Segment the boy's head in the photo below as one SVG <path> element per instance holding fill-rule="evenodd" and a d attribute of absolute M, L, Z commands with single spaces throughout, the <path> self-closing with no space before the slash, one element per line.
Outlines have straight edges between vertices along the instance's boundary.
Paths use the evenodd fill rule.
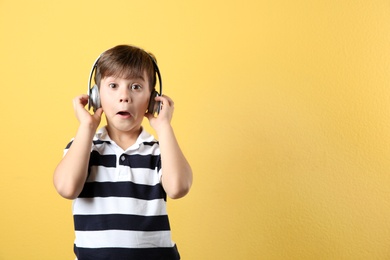
<path fill-rule="evenodd" d="M 146 73 L 150 88 L 150 91 L 153 91 L 156 83 L 156 74 L 154 62 L 153 63 L 152 58 L 156 61 L 155 57 L 151 54 L 137 47 L 126 45 L 119 45 L 104 52 L 100 57 L 98 61 L 96 66 L 96 70 L 94 79 L 96 84 L 100 87 L 100 83 L 103 78 L 111 76 L 124 78 L 128 79 L 142 77 Z"/>

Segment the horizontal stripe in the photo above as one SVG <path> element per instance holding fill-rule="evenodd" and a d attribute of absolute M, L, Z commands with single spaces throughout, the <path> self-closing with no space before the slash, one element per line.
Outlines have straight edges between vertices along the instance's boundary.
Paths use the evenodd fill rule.
<path fill-rule="evenodd" d="M 170 231 L 160 231 L 156 232 L 150 231 L 149 232 L 135 231 L 110 230 L 104 231 L 79 231 L 75 230 L 76 238 L 75 243 L 77 247 L 90 248 L 142 248 L 165 247 L 172 247 L 173 243 L 171 240 L 171 235 Z"/>
<path fill-rule="evenodd" d="M 125 153 L 127 154 L 131 154 L 135 152 L 138 154 L 143 155 L 148 155 L 153 154 L 151 155 L 156 155 L 160 154 L 159 145 L 159 143 L 155 141 L 153 142 L 144 142 L 138 145 L 140 146 L 137 147 L 133 146 L 127 149 Z M 123 150 L 117 150 L 117 152 L 119 152 L 123 153 Z"/>
<path fill-rule="evenodd" d="M 98 145 L 107 144 L 111 144 L 111 142 L 109 141 L 105 141 L 97 139 L 96 139 L 94 140 L 93 141 L 93 145 L 97 146 Z"/>
<path fill-rule="evenodd" d="M 117 175 L 118 169 L 116 168 L 108 168 L 101 166 L 93 166 L 90 168 L 90 172 L 88 177 L 87 182 L 113 182 L 117 181 Z"/>
<path fill-rule="evenodd" d="M 130 248 L 99 248 L 95 249 L 87 248 L 82 248 L 74 247 L 74 251 L 79 260 L 105 260 L 109 259 L 118 260 L 122 259 L 141 260 L 179 260 L 180 256 L 178 251 L 176 245 L 174 247 L 160 248 L 140 248 L 136 249 Z"/>
<path fill-rule="evenodd" d="M 121 165 L 128 166 L 132 168 L 146 168 L 153 169 L 157 168 L 159 169 L 161 168 L 160 164 L 161 166 L 160 156 L 146 155 L 141 155 L 137 154 L 131 155 L 124 154 L 120 156 L 119 164 Z"/>
<path fill-rule="evenodd" d="M 74 215 L 74 222 L 75 230 L 82 231 L 114 230 L 144 231 L 163 231 L 170 230 L 169 222 L 167 215 L 155 216 L 142 216 L 134 215 L 112 214 L 106 214 L 104 215 Z"/>
<path fill-rule="evenodd" d="M 140 168 L 134 169 L 127 167 L 123 166 L 119 166 L 116 168 L 107 168 L 100 166 L 91 167 L 87 182 L 109 182 L 126 181 L 130 181 L 134 183 L 154 186 L 160 183 L 161 179 L 161 172 L 159 173 L 154 170 Z"/>
<path fill-rule="evenodd" d="M 157 141 L 153 141 L 151 142 L 143 142 L 144 145 L 149 146 L 159 145 L 159 142 Z"/>
<path fill-rule="evenodd" d="M 105 155 L 98 154 L 100 153 L 96 151 L 92 151 L 90 155 L 90 159 L 89 164 L 90 167 L 94 165 L 104 166 L 107 167 L 116 167 L 116 155 L 111 154 Z"/>
<path fill-rule="evenodd" d="M 81 198 L 104 197 L 124 197 L 141 199 L 146 200 L 162 199 L 166 199 L 166 195 L 163 189 L 161 184 L 153 185 L 155 186 L 137 184 L 130 182 L 86 182 L 82 191 L 79 197 Z"/>
<path fill-rule="evenodd" d="M 127 166 L 132 168 L 136 168 L 161 169 L 161 163 L 160 156 L 156 155 L 145 155 L 135 154 L 131 155 L 125 154 L 121 154 L 119 161 L 119 165 Z M 116 167 L 117 163 L 117 156 L 114 154 L 102 155 L 97 151 L 95 150 L 91 152 L 89 166 L 95 166 Z"/>
<path fill-rule="evenodd" d="M 148 216 L 161 215 L 167 215 L 165 204 L 165 200 L 164 202 L 163 199 L 149 200 L 142 200 L 131 198 L 123 198 L 113 197 L 101 198 L 79 198 L 73 202 L 73 213 L 76 215 L 82 215 L 115 214 L 142 215 Z"/>
<path fill-rule="evenodd" d="M 66 150 L 68 150 L 71 146 L 73 142 L 73 139 L 72 141 L 68 143 L 65 149 Z"/>

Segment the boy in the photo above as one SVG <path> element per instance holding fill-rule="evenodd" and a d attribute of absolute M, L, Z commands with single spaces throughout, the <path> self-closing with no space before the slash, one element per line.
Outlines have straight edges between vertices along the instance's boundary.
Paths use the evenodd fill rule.
<path fill-rule="evenodd" d="M 155 62 L 150 54 L 139 48 L 133 46 L 119 45 L 102 53 L 96 64 L 95 81 L 99 90 L 101 107 L 91 114 L 84 108 L 88 102 L 88 95 L 81 95 L 74 98 L 73 105 L 79 125 L 76 135 L 65 150 L 64 156 L 56 168 L 54 174 L 54 185 L 58 193 L 65 198 L 73 200 L 73 212 L 76 238 L 74 245 L 74 251 L 78 260 L 91 259 L 95 260 L 100 259 L 180 259 L 176 246 L 171 240 L 170 228 L 166 208 L 166 195 L 173 199 L 181 198 L 187 194 L 192 184 L 192 170 L 179 146 L 170 123 L 173 115 L 174 103 L 170 97 L 164 95 L 155 97 L 155 101 L 162 103 L 158 116 L 146 112 L 156 80 Z M 157 134 L 159 141 L 144 130 L 141 125 L 144 117 L 148 118 L 150 124 Z M 108 124 L 97 131 L 103 111 Z"/>

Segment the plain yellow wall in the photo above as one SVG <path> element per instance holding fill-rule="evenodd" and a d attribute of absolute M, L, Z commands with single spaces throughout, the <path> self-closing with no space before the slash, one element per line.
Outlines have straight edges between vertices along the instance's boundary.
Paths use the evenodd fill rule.
<path fill-rule="evenodd" d="M 390 259 L 390 5 L 388 0 L 368 1 L 300 0 L 198 1 L 106 1 L 0 0 L 0 111 L 1 115 L 0 184 L 1 211 L 0 218 L 0 259 L 73 259 L 73 227 L 70 202 L 59 197 L 52 186 L 52 172 L 62 156 L 62 150 L 75 133 L 78 123 L 73 114 L 72 101 L 74 96 L 86 92 L 89 71 L 94 60 L 105 49 L 124 43 L 138 45 L 157 55 L 164 82 L 164 92 L 175 100 L 176 108 L 173 121 L 177 136 L 193 168 L 195 180 L 190 194 L 183 199 L 168 202 L 174 238 L 184 260 L 227 259 Z"/>

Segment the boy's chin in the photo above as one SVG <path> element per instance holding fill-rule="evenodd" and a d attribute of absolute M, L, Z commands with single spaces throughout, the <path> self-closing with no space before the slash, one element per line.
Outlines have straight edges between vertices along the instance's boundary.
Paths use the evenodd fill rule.
<path fill-rule="evenodd" d="M 109 130 L 114 131 L 120 133 L 120 132 L 125 133 L 138 132 L 140 131 L 142 127 L 141 124 L 132 124 L 114 123 L 108 123 L 107 125 Z"/>

